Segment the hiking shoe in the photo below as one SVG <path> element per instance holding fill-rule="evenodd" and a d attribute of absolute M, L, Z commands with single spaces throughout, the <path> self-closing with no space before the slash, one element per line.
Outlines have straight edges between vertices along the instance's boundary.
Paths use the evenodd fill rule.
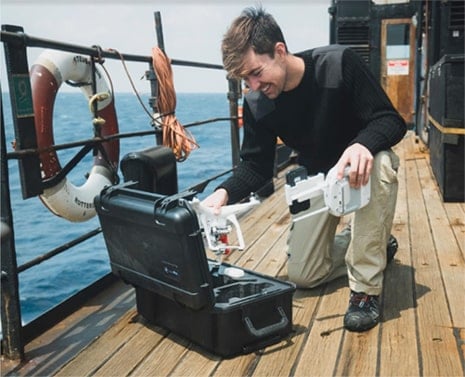
<path fill-rule="evenodd" d="M 378 296 L 369 295 L 362 293 L 351 291 L 349 306 L 344 318 L 344 327 L 350 331 L 362 332 L 371 329 L 379 323 L 380 317 L 380 311 L 379 307 Z"/>
<path fill-rule="evenodd" d="M 390 235 L 388 240 L 386 252 L 387 252 L 387 264 L 389 264 L 393 259 L 398 249 L 398 243 L 396 238 L 392 235 Z"/>

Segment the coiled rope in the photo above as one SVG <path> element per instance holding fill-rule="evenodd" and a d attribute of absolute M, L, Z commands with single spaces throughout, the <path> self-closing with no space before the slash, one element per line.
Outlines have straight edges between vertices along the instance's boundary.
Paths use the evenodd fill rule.
<path fill-rule="evenodd" d="M 172 149 L 177 161 L 184 161 L 189 155 L 191 151 L 199 147 L 191 133 L 180 124 L 175 115 L 176 101 L 176 96 L 174 88 L 172 68 L 169 59 L 163 51 L 157 47 L 152 47 L 152 62 L 159 84 L 157 103 L 158 110 L 161 114 L 161 120 L 163 135 L 163 145 L 170 147 Z"/>

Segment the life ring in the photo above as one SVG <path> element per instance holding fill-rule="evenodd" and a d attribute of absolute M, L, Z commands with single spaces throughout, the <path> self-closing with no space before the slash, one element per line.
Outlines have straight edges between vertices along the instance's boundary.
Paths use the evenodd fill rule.
<path fill-rule="evenodd" d="M 93 94 L 92 87 L 93 76 L 91 62 L 88 57 L 55 50 L 45 50 L 34 63 L 31 68 L 31 85 L 34 110 L 37 145 L 39 149 L 46 148 L 54 145 L 53 126 L 53 112 L 56 95 L 62 83 L 68 80 L 79 84 L 80 88 L 87 100 L 96 98 Z M 102 143 L 107 159 L 99 152 L 94 158 L 94 163 L 87 180 L 82 186 L 75 186 L 66 177 L 53 187 L 44 189 L 40 199 L 51 212 L 70 221 L 77 222 L 85 221 L 95 216 L 94 198 L 105 187 L 114 183 L 114 169 L 118 166 L 119 156 L 119 140 Z M 118 133 L 118 125 L 113 96 L 101 72 L 96 68 L 95 75 L 97 96 L 99 100 L 97 104 L 97 115 L 105 120 L 101 128 L 101 137 Z M 39 154 L 41 164 L 42 178 L 46 180 L 55 176 L 62 170 L 56 151 L 47 151 Z"/>

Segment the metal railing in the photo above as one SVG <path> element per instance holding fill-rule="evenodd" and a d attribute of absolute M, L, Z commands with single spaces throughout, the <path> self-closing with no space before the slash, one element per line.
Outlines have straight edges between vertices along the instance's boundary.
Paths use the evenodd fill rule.
<path fill-rule="evenodd" d="M 101 228 L 94 229 L 19 266 L 17 264 L 12 207 L 11 205 L 8 160 L 18 160 L 23 199 L 40 195 L 45 186 L 40 176 L 40 167 L 39 152 L 35 138 L 34 115 L 26 116 L 19 114 L 16 107 L 15 98 L 11 97 L 12 115 L 17 143 L 16 151 L 7 153 L 5 137 L 5 124 L 3 114 L 3 102 L 1 108 L 1 285 L 2 354 L 11 359 L 24 359 L 24 346 L 28 341 L 56 323 L 76 308 L 87 298 L 115 280 L 110 273 L 56 307 L 25 326 L 21 322 L 21 317 L 18 274 L 68 250 L 78 244 L 101 233 Z M 1 40 L 4 44 L 6 64 L 10 89 L 14 85 L 13 78 L 21 76 L 29 80 L 29 69 L 26 52 L 28 48 L 35 47 L 53 49 L 86 55 L 90 57 L 92 61 L 96 58 L 104 58 L 144 63 L 148 64 L 147 79 L 150 83 L 151 93 L 149 103 L 155 114 L 157 93 L 159 84 L 152 67 L 152 57 L 103 50 L 97 47 L 88 47 L 33 37 L 26 34 L 21 27 L 4 25 L 1 32 Z M 227 97 L 229 101 L 229 117 L 208 119 L 184 125 L 184 127 L 194 127 L 209 123 L 228 120 L 230 124 L 232 159 L 232 168 L 239 160 L 238 102 L 242 95 L 240 82 L 229 80 Z M 68 143 L 54 145 L 47 149 L 54 151 L 72 148 L 78 146 L 88 149 L 103 142 L 138 136 L 155 135 L 157 144 L 161 143 L 162 130 L 154 126 L 152 130 L 116 134 L 96 139 L 79 140 Z M 220 65 L 172 59 L 170 64 L 197 68 L 219 70 L 224 68 Z M 159 47 L 164 50 L 160 14 L 156 11 L 155 18 L 156 33 Z M 74 163 L 62 170 L 71 170 L 79 162 L 78 158 Z"/>

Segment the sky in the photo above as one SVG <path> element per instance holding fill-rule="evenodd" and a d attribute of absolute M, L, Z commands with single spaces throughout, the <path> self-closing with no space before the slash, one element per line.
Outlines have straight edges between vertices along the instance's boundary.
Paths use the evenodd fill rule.
<path fill-rule="evenodd" d="M 237 0 L 233 1 L 229 0 L 150 0 L 117 1 L 107 0 L 1 0 L 0 24 L 21 25 L 27 35 L 85 46 L 99 45 L 104 49 L 112 48 L 124 53 L 150 56 L 152 47 L 156 45 L 154 12 L 160 12 L 166 53 L 171 59 L 203 62 L 221 65 L 221 40 L 231 21 L 240 14 L 245 7 L 261 4 L 265 10 L 272 14 L 280 25 L 283 32 L 290 51 L 295 52 L 329 43 L 329 17 L 328 10 L 331 0 L 264 0 L 260 2 Z M 227 92 L 226 72 L 222 70 L 195 69 L 187 67 L 173 66 L 174 84 L 176 92 Z M 119 61 L 107 59 L 105 63 L 110 73 L 116 91 L 123 92 L 132 91 L 129 81 Z M 151 90 L 149 84 L 143 77 L 147 66 L 142 63 L 128 64 L 131 77 L 140 93 L 147 93 Z M 2 91 L 7 90 L 3 45 L 1 45 Z M 38 48 L 30 48 L 28 52 L 28 65 L 32 65 L 42 51 Z M 62 90 L 71 91 L 76 90 L 63 84 Z"/>

